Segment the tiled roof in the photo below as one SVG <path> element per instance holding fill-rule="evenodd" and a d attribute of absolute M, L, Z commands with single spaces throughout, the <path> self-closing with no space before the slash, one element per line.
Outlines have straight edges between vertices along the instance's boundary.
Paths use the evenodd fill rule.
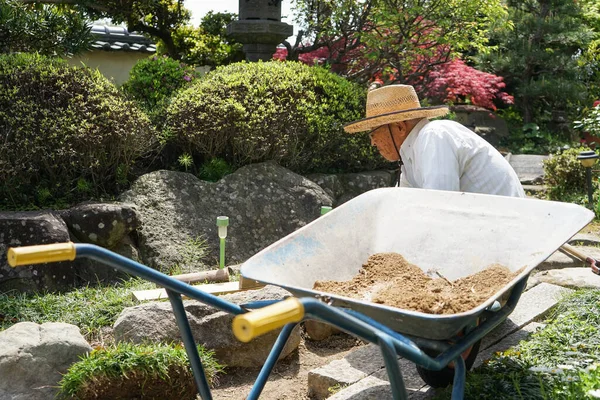
<path fill-rule="evenodd" d="M 128 32 L 127 28 L 120 26 L 97 25 L 93 25 L 91 31 L 96 40 L 92 44 L 92 48 L 110 51 L 134 51 L 148 53 L 156 53 L 156 46 L 151 40 L 142 35 Z"/>

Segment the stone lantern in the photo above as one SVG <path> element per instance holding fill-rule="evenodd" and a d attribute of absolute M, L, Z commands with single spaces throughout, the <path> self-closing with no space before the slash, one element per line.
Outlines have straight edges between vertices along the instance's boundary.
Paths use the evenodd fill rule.
<path fill-rule="evenodd" d="M 243 44 L 243 48 L 247 61 L 256 61 L 261 60 L 266 61 L 271 60 L 276 50 L 277 45 L 293 34 L 293 26 L 281 21 L 281 0 L 239 0 L 239 20 L 231 22 L 227 27 L 227 33 L 238 42 Z"/>

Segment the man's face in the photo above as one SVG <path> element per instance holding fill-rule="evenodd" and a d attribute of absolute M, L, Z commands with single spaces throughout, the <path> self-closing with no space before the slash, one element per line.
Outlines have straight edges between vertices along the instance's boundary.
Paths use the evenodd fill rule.
<path fill-rule="evenodd" d="M 399 148 L 402 144 L 408 135 L 405 123 L 402 122 L 398 123 L 388 124 L 379 127 L 370 132 L 371 145 L 376 146 L 382 156 L 389 161 L 398 161 L 399 157 Z M 394 135 L 394 140 L 392 140 L 392 135 Z"/>

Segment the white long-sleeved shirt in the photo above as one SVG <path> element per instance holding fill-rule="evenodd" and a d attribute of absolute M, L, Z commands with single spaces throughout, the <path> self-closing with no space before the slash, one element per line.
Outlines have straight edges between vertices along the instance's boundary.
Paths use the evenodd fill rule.
<path fill-rule="evenodd" d="M 515 171 L 501 154 L 485 140 L 464 126 L 454 121 L 448 120 L 429 121 L 424 119 L 413 128 L 400 148 L 400 152 L 403 162 L 400 186 L 407 187 L 479 193 L 517 197 L 526 197 L 523 188 Z"/>

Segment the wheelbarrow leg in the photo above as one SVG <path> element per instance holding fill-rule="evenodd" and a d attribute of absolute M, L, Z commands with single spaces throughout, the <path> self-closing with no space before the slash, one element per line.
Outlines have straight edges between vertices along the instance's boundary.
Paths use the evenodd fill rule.
<path fill-rule="evenodd" d="M 452 395 L 451 400 L 463 400 L 464 396 L 466 376 L 466 367 L 464 359 L 460 356 L 454 360 L 454 365 L 455 373 L 453 382 Z"/>
<path fill-rule="evenodd" d="M 246 398 L 246 400 L 254 400 L 258 399 L 264 387 L 273 368 L 285 346 L 286 343 L 297 324 L 286 324 L 283 328 L 279 335 L 256 380 L 249 394 Z"/>
<path fill-rule="evenodd" d="M 198 352 L 186 314 L 180 294 L 169 290 L 167 290 L 168 297 L 169 297 L 186 352 L 189 359 L 196 385 L 202 400 L 212 400 L 212 397 L 209 386 Z"/>
<path fill-rule="evenodd" d="M 384 335 L 378 335 L 378 340 L 384 361 L 391 387 L 393 398 L 395 400 L 407 400 L 407 395 L 406 390 L 398 363 L 398 356 L 394 345 L 391 339 L 388 335 L 382 334 Z"/>

